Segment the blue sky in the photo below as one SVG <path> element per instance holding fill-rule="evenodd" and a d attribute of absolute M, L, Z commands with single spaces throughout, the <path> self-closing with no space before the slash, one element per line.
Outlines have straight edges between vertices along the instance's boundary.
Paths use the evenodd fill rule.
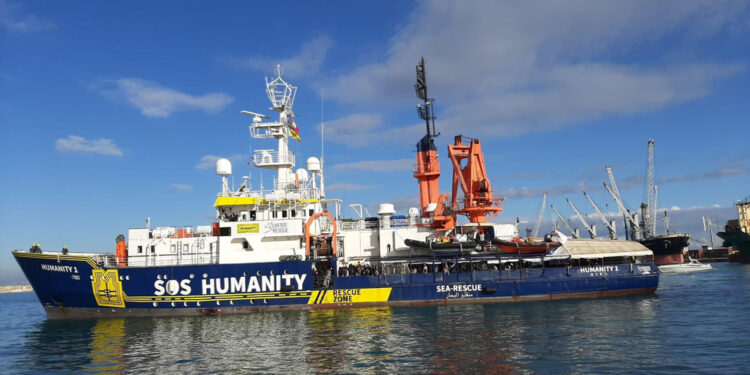
<path fill-rule="evenodd" d="M 77 251 L 112 251 L 115 236 L 152 218 L 153 225 L 204 225 L 213 217 L 212 203 L 220 185 L 211 163 L 217 156 L 233 158 L 236 179 L 251 172 L 245 166 L 249 149 L 269 146 L 250 139 L 242 109 L 269 112 L 262 79 L 280 62 L 288 80 L 300 87 L 294 107 L 303 140 L 291 149 L 303 157 L 320 154 L 321 93 L 325 109 L 328 194 L 352 203 L 394 202 L 401 213 L 416 204 L 416 182 L 411 175 L 415 144 L 424 130 L 415 112 L 414 66 L 422 55 L 426 58 L 431 97 L 436 97 L 438 143 L 443 165 L 442 189 L 449 192 L 451 172 L 445 148 L 456 133 L 481 138 L 495 193 L 508 199 L 498 221 L 534 221 L 543 190 L 550 191 L 549 201 L 571 215 L 564 198 L 569 196 L 585 214 L 593 212 L 580 192 L 585 189 L 609 212 L 615 208 L 601 187 L 606 163 L 613 165 L 625 200 L 634 207 L 642 200 L 647 139 L 654 138 L 659 206 L 672 211 L 672 229 L 701 237 L 700 216 L 713 216 L 720 227 L 736 214 L 731 203 L 750 194 L 750 149 L 747 142 L 750 95 L 750 5 L 747 1 L 513 2 L 299 1 L 258 3 L 148 2 L 0 2 L 0 247 L 0 272 L 18 277 L 10 251 L 37 242 L 53 250 L 64 244 Z M 255 186 L 260 186 L 261 172 L 251 171 Z M 274 178 L 266 171 L 266 186 Z"/>

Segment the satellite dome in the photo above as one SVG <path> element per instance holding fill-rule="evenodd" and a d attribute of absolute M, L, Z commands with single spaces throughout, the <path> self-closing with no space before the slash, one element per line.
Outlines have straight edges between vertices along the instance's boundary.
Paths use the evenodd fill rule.
<path fill-rule="evenodd" d="M 231 175 L 232 171 L 232 169 L 231 162 L 227 159 L 223 158 L 216 160 L 216 174 L 220 176 L 226 176 Z"/>
<path fill-rule="evenodd" d="M 321 168 L 321 164 L 319 159 L 315 157 L 309 157 L 306 162 L 307 164 L 307 170 L 311 172 L 320 172 Z"/>
<path fill-rule="evenodd" d="M 297 179 L 301 182 L 306 182 L 308 179 L 308 174 L 307 170 L 300 168 L 296 170 L 296 175 Z"/>

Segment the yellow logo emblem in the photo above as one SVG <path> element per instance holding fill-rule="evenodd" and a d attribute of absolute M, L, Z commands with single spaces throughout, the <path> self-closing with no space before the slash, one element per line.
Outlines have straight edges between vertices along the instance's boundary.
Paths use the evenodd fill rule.
<path fill-rule="evenodd" d="M 93 271 L 93 278 L 92 285 L 94 297 L 99 306 L 114 307 L 125 307 L 122 289 L 122 285 L 119 279 L 118 270 L 114 269 L 107 270 L 95 269 Z"/>

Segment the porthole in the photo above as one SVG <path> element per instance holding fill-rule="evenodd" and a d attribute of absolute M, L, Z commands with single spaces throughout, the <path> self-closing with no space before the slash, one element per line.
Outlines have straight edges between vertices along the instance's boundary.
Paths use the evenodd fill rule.
<path fill-rule="evenodd" d="M 264 304 L 267 304 L 269 302 L 267 301 L 269 300 L 265 299 L 263 300 Z"/>
<path fill-rule="evenodd" d="M 255 304 L 255 302 L 252 298 L 250 301 L 250 304 Z"/>
<path fill-rule="evenodd" d="M 153 306 L 156 307 L 158 306 L 158 303 L 157 302 L 153 302 Z"/>
<path fill-rule="evenodd" d="M 203 276 L 204 279 L 208 277 L 208 274 L 206 273 L 204 273 Z"/>
<path fill-rule="evenodd" d="M 286 270 L 283 270 L 283 274 L 286 275 L 288 274 L 288 270 L 284 269 Z"/>
<path fill-rule="evenodd" d="M 194 274 L 191 273 L 189 276 L 190 279 L 193 279 L 194 278 Z"/>
<path fill-rule="evenodd" d="M 201 306 L 200 302 L 196 302 L 196 306 Z"/>
<path fill-rule="evenodd" d="M 128 274 L 127 276 L 126 274 L 125 279 L 129 281 L 130 280 L 130 276 Z"/>
<path fill-rule="evenodd" d="M 256 273 L 256 275 L 260 276 L 261 275 L 261 271 L 259 269 Z"/>
<path fill-rule="evenodd" d="M 275 273 L 272 269 L 269 274 L 272 275 L 276 274 Z"/>
<path fill-rule="evenodd" d="M 244 275 L 245 277 L 249 275 L 248 274 L 247 271 L 244 271 L 243 273 L 243 277 Z"/>
<path fill-rule="evenodd" d="M 216 303 L 217 306 L 220 305 L 220 301 L 217 300 Z"/>
<path fill-rule="evenodd" d="M 161 275 L 157 275 L 157 279 L 160 280 L 161 280 Z"/>

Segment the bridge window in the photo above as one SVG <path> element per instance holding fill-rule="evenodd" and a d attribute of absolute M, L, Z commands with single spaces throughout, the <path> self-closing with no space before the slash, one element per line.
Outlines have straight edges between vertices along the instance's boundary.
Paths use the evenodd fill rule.
<path fill-rule="evenodd" d="M 314 212 L 314 209 L 309 209 L 309 216 L 313 216 Z"/>
<path fill-rule="evenodd" d="M 137 249 L 137 253 L 140 253 L 138 254 L 142 253 L 143 248 L 142 246 L 138 246 Z"/>
<path fill-rule="evenodd" d="M 272 211 L 272 218 L 277 218 L 278 216 L 278 211 Z"/>
<path fill-rule="evenodd" d="M 290 210 L 291 217 L 296 217 L 296 210 L 292 210 L 294 209 Z"/>
<path fill-rule="evenodd" d="M 286 218 L 287 216 L 287 212 L 288 211 L 284 210 L 282 212 L 282 218 Z"/>
<path fill-rule="evenodd" d="M 155 245 L 152 245 L 151 248 L 151 253 L 155 253 Z"/>

